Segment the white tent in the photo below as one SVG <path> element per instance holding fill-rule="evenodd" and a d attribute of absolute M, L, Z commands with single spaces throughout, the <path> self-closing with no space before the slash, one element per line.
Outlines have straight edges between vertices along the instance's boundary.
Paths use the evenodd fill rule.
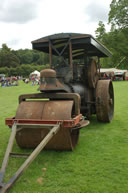
<path fill-rule="evenodd" d="M 29 75 L 31 76 L 36 75 L 34 76 L 40 77 L 40 72 L 36 70 L 34 71 Z"/>
<path fill-rule="evenodd" d="M 115 72 L 116 69 L 114 68 L 100 68 L 100 72 L 103 73 Z"/>
<path fill-rule="evenodd" d="M 125 73 L 126 71 L 127 73 L 127 70 L 123 70 L 114 68 L 101 68 L 100 71 L 102 73 L 112 73 L 116 75 L 119 74 L 117 75 L 121 74 L 120 75 Z"/>

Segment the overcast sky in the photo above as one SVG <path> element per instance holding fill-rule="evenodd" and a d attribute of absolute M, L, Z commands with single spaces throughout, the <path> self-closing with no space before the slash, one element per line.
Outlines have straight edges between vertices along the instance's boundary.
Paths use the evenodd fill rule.
<path fill-rule="evenodd" d="M 4 42 L 9 47 L 13 49 L 19 49 L 32 48 L 31 41 L 52 34 L 65 32 L 86 33 L 95 36 L 95 31 L 98 26 L 98 21 L 103 21 L 107 26 L 108 19 L 109 7 L 112 0 L 0 0 L 0 48 Z"/>

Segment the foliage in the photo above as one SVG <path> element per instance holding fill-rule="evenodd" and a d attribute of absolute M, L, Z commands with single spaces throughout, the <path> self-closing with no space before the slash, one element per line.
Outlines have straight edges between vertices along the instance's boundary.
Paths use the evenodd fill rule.
<path fill-rule="evenodd" d="M 103 41 L 103 38 L 106 32 L 105 26 L 103 22 L 101 21 L 100 22 L 99 20 L 98 27 L 95 32 L 96 36 L 97 39 L 101 41 Z"/>
<path fill-rule="evenodd" d="M 49 67 L 49 63 L 48 65 L 49 59 L 48 54 L 45 54 L 45 53 L 33 50 L 26 49 L 24 50 L 20 49 L 15 51 L 16 50 L 11 50 L 5 43 L 4 45 L 3 43 L 2 48 L 0 51 L 0 73 L 3 73 L 7 75 L 8 76 L 13 76 L 20 75 L 24 77 L 28 77 L 30 73 L 34 71 L 35 70 L 41 71 L 42 69 L 47 68 Z"/>
<path fill-rule="evenodd" d="M 128 185 L 127 181 L 128 177 L 128 169 L 127 165 L 128 161 L 128 112 L 127 108 L 128 106 L 128 82 L 124 81 L 114 82 L 115 98 L 115 115 L 114 120 L 110 123 L 98 123 L 94 115 L 90 121 L 90 125 L 80 130 L 80 136 L 78 145 L 73 152 L 67 151 L 42 151 L 23 174 L 10 191 L 10 193 L 38 193 L 36 192 L 45 193 L 115 193 L 126 193 L 128 189 Z M 14 116 L 18 105 L 18 97 L 20 94 L 31 93 L 35 93 L 38 87 L 39 86 L 31 86 L 31 84 L 26 84 L 22 82 L 19 82 L 19 86 L 15 87 L 10 87 L 0 88 L 0 116 L 1 120 L 0 127 L 0 165 L 2 164 L 2 160 L 4 155 L 11 130 L 5 124 L 5 118 Z M 12 175 L 23 162 L 25 158 L 10 158 L 9 165 L 5 179 L 9 179 Z M 31 152 L 31 150 L 21 149 L 17 147 L 15 142 L 12 152 L 27 153 Z"/>
<path fill-rule="evenodd" d="M 22 50 L 24 49 L 20 49 L 15 51 L 13 49 L 13 53 L 19 58 L 21 64 L 30 64 L 34 63 L 36 65 L 44 65 L 48 63 L 49 61 L 48 55 L 42 52 L 41 52 L 34 50 L 26 49 Z"/>
<path fill-rule="evenodd" d="M 17 67 L 18 66 L 20 62 L 16 55 L 12 53 L 12 51 L 8 48 L 6 44 L 4 44 L 3 43 L 2 48 L 0 51 L 0 67 Z"/>
<path fill-rule="evenodd" d="M 11 68 L 5 67 L 0 68 L 0 74 L 4 74 L 8 77 L 9 76 L 18 76 L 29 77 L 30 73 L 31 73 L 36 70 L 39 71 L 43 70 L 45 68 L 49 68 L 49 64 L 43 65 L 35 65 L 33 64 L 29 65 L 31 64 L 25 65 L 27 64 L 23 64 L 15 68 Z"/>
<path fill-rule="evenodd" d="M 24 77 L 28 77 L 30 73 L 36 70 L 40 71 L 45 68 L 50 68 L 49 64 L 49 55 L 46 53 L 41 52 L 34 50 L 27 49 L 11 50 L 10 47 L 9 49 L 5 43 L 4 45 L 3 43 L 2 48 L 0 51 L 0 73 L 3 73 L 7 75 L 8 76 L 15 76 L 19 75 Z M 56 64 L 56 56 L 54 56 L 53 55 L 52 60 L 55 66 Z M 59 61 L 60 63 L 60 59 L 59 57 Z"/>
<path fill-rule="evenodd" d="M 109 23 L 113 24 L 111 25 L 113 26 L 121 28 L 128 28 L 128 0 L 112 0 L 112 1 L 110 5 L 109 19 Z"/>
<path fill-rule="evenodd" d="M 98 27 L 95 32 L 96 34 L 96 38 L 112 52 L 112 57 L 107 59 L 101 59 L 101 66 L 104 67 L 116 67 L 124 69 L 128 69 L 128 46 L 127 42 L 128 38 L 128 1 L 126 0 L 112 0 L 111 4 L 110 5 L 109 20 L 109 24 L 111 24 L 111 28 L 110 32 L 106 33 L 105 28 L 105 26 L 102 21 L 99 22 Z"/>
<path fill-rule="evenodd" d="M 5 74 L 7 77 L 9 73 L 9 68 L 7 67 L 1 67 L 0 70 L 0 74 Z"/>
<path fill-rule="evenodd" d="M 118 66 L 119 63 L 121 62 L 121 63 L 124 68 L 124 69 L 128 69 L 128 60 L 127 56 L 128 50 L 128 45 L 126 43 L 126 39 L 127 39 L 123 32 L 123 30 L 114 30 L 116 31 L 109 32 L 105 34 L 104 35 L 102 39 L 102 43 L 112 52 L 113 56 L 110 58 L 109 58 L 102 63 L 104 63 L 106 67 L 114 67 Z M 124 58 L 125 58 L 125 60 L 121 60 Z"/>

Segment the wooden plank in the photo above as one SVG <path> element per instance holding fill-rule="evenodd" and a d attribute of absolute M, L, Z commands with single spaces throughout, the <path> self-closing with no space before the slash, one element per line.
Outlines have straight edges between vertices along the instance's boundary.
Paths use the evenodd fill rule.
<path fill-rule="evenodd" d="M 10 157 L 19 158 L 26 158 L 31 154 L 29 153 L 17 153 L 11 152 L 10 155 Z"/>
<path fill-rule="evenodd" d="M 31 154 L 25 161 L 17 171 L 14 175 L 8 182 L 1 190 L 0 193 L 6 193 L 8 189 L 12 188 L 11 187 L 22 174 L 25 170 L 37 156 L 45 146 L 55 134 L 59 131 L 60 127 L 60 124 L 59 124 L 55 126 L 54 126 L 46 136 L 41 142 L 35 149 Z"/>
<path fill-rule="evenodd" d="M 1 184 L 4 177 L 5 171 L 8 164 L 9 156 L 12 149 L 15 137 L 16 133 L 16 124 L 15 121 L 12 127 L 12 130 L 8 144 L 5 155 L 3 161 L 2 166 L 0 172 L 0 182 Z"/>

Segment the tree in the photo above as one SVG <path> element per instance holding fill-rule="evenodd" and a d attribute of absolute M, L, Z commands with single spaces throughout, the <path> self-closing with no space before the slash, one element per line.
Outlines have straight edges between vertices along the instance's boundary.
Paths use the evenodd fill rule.
<path fill-rule="evenodd" d="M 118 64 L 122 65 L 123 68 L 128 69 L 128 65 L 127 61 L 128 55 L 128 46 L 127 42 L 128 38 L 128 0 L 112 0 L 111 5 L 110 3 L 109 21 L 110 25 L 111 23 L 111 33 L 112 33 L 114 38 L 112 46 L 114 50 L 115 54 L 114 53 L 114 57 L 116 60 L 116 64 L 119 66 Z"/>
<path fill-rule="evenodd" d="M 96 36 L 96 37 L 99 41 L 103 41 L 104 36 L 106 32 L 105 26 L 103 22 L 101 21 L 99 21 L 98 25 L 99 25 L 95 32 Z"/>
<path fill-rule="evenodd" d="M 110 5 L 109 19 L 109 23 L 113 24 L 112 25 L 112 26 L 116 26 L 120 28 L 128 28 L 128 0 L 112 0 L 111 4 Z"/>
<path fill-rule="evenodd" d="M 11 49 L 7 47 L 7 45 L 6 44 L 2 44 L 2 49 L 0 51 L 0 67 L 17 67 L 18 66 L 20 62 L 16 55 L 12 53 Z"/>
<path fill-rule="evenodd" d="M 109 20 L 109 24 L 111 24 L 111 28 L 110 32 L 106 33 L 105 27 L 102 21 L 99 22 L 99 25 L 95 32 L 96 34 L 96 38 L 106 46 L 112 53 L 112 57 L 110 58 L 105 59 L 101 59 L 101 66 L 104 67 L 115 67 L 120 65 L 118 65 L 119 63 L 122 68 L 128 69 L 128 63 L 127 65 L 128 59 L 127 61 L 128 55 L 128 46 L 127 42 L 128 38 L 128 0 L 112 0 L 111 4 L 110 5 Z"/>
<path fill-rule="evenodd" d="M 2 49 L 3 51 L 7 51 L 8 52 L 12 50 L 9 48 L 8 47 L 6 44 L 2 44 Z"/>
<path fill-rule="evenodd" d="M 13 53 L 19 58 L 20 62 L 20 64 L 29 64 L 33 63 L 33 50 L 25 49 L 26 50 L 20 49 L 16 51 L 13 50 Z"/>

